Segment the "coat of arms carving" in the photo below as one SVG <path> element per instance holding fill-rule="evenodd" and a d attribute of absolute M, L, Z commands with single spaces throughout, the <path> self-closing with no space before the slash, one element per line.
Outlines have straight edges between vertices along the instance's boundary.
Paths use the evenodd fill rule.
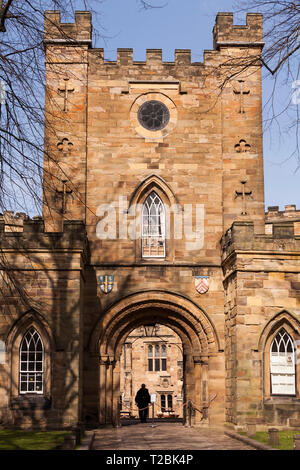
<path fill-rule="evenodd" d="M 194 279 L 195 283 L 195 287 L 198 293 L 201 294 L 205 294 L 209 289 L 209 276 L 195 276 Z"/>
<path fill-rule="evenodd" d="M 101 291 L 106 294 L 112 291 L 114 284 L 114 276 L 112 275 L 99 275 L 99 286 Z"/>

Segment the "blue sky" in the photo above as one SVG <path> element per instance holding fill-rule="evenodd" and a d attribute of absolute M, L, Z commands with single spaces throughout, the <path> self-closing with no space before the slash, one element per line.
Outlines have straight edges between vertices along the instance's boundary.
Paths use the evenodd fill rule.
<path fill-rule="evenodd" d="M 163 52 L 163 60 L 173 60 L 175 48 L 183 48 L 192 49 L 192 61 L 203 61 L 203 50 L 213 48 L 212 33 L 216 14 L 220 11 L 234 11 L 234 1 L 230 0 L 169 0 L 152 0 L 158 5 L 166 4 L 163 8 L 148 10 L 141 10 L 136 0 L 107 0 L 97 3 L 97 10 L 100 14 L 92 20 L 103 36 L 97 39 L 96 47 L 104 47 L 106 59 L 115 60 L 117 48 L 130 47 L 134 49 L 134 60 L 145 60 L 146 48 L 161 48 Z M 272 205 L 279 205 L 281 210 L 287 204 L 295 204 L 300 210 L 300 195 L 299 186 L 300 168 L 297 172 L 298 160 L 291 156 L 294 146 L 293 136 L 285 135 L 283 131 L 279 135 L 278 127 L 274 125 L 267 129 L 267 121 L 264 137 L 265 193 L 266 207 Z M 292 82 L 280 86 L 278 96 L 278 102 L 284 103 L 290 95 L 292 90 Z M 266 103 L 273 85 L 273 80 L 264 73 L 263 88 L 263 98 Z M 245 24 L 245 13 L 239 13 L 234 16 L 236 24 Z M 289 118 L 285 117 L 280 123 L 281 132 L 289 123 Z"/>

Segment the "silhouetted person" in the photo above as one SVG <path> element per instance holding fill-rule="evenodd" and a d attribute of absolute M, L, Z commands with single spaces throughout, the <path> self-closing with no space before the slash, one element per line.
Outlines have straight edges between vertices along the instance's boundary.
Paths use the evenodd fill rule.
<path fill-rule="evenodd" d="M 150 402 L 150 395 L 147 388 L 145 384 L 142 384 L 140 389 L 138 391 L 135 398 L 135 401 L 139 409 L 139 415 L 141 422 L 141 423 L 145 423 L 147 421 L 148 413 L 148 405 Z"/>

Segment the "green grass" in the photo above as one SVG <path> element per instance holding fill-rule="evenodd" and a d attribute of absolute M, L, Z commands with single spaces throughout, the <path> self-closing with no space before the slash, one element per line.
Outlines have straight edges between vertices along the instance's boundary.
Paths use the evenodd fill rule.
<path fill-rule="evenodd" d="M 70 434 L 66 431 L 33 431 L 11 430 L 0 430 L 0 450 L 53 450 L 58 445 L 63 443 L 65 435 Z"/>
<path fill-rule="evenodd" d="M 279 431 L 279 446 L 273 447 L 280 450 L 293 450 L 293 436 L 296 434 L 300 434 L 300 432 L 298 431 Z M 256 436 L 251 436 L 251 438 L 264 444 L 268 445 L 268 433 L 266 432 L 258 432 L 254 435 Z M 244 432 L 242 432 L 239 434 L 246 436 L 248 435 Z"/>

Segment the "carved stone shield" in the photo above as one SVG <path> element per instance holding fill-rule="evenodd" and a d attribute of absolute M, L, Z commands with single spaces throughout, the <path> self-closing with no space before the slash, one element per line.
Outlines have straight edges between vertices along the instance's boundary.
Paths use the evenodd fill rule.
<path fill-rule="evenodd" d="M 100 275 L 99 278 L 99 286 L 101 291 L 106 294 L 112 291 L 114 284 L 114 276 L 112 275 Z"/>
<path fill-rule="evenodd" d="M 194 277 L 195 281 L 195 287 L 197 291 L 199 294 L 203 294 L 207 292 L 209 289 L 209 276 L 196 276 Z"/>

